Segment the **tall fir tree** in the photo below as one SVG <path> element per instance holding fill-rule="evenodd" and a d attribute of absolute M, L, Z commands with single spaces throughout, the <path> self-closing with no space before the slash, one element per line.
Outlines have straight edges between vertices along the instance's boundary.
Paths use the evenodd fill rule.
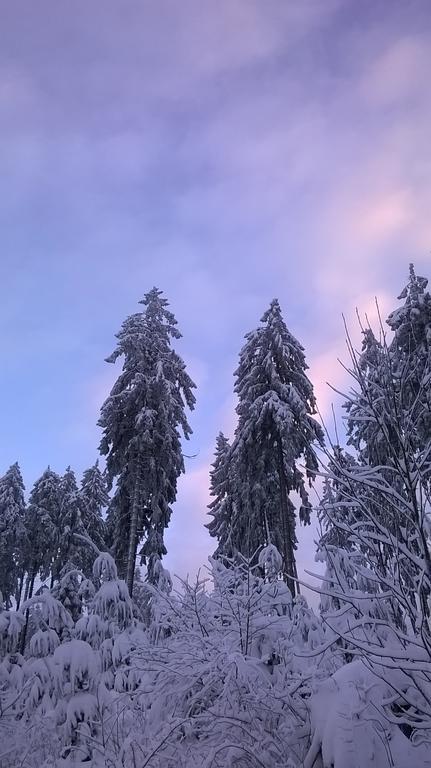
<path fill-rule="evenodd" d="M 75 568 L 81 566 L 81 550 L 84 549 L 84 558 L 88 547 L 79 540 L 73 534 L 82 532 L 81 519 L 81 503 L 75 474 L 69 465 L 60 480 L 59 487 L 60 508 L 56 528 L 57 548 L 52 569 L 52 582 L 60 580 L 60 574 L 65 572 L 68 566 Z"/>
<path fill-rule="evenodd" d="M 31 492 L 25 518 L 25 527 L 26 531 L 24 557 L 25 568 L 27 576 L 25 599 L 31 597 L 33 593 L 35 580 L 38 573 L 43 580 L 48 576 L 52 569 L 54 559 L 57 548 L 57 523 L 60 513 L 60 495 L 59 491 L 60 477 L 48 467 L 35 483 Z"/>
<path fill-rule="evenodd" d="M 0 480 L 0 588 L 6 607 L 10 607 L 12 596 L 19 600 L 23 577 L 23 567 L 21 549 L 25 534 L 25 515 L 24 484 L 18 463 L 14 463 Z"/>
<path fill-rule="evenodd" d="M 106 526 L 103 516 L 103 512 L 108 506 L 110 500 L 108 495 L 106 477 L 100 470 L 98 461 L 91 467 L 84 471 L 80 491 L 81 528 L 101 551 L 105 550 L 107 546 L 107 535 Z M 94 554 L 90 549 L 82 549 L 81 556 L 81 567 L 87 577 L 91 578 Z"/>
<path fill-rule="evenodd" d="M 251 557 L 260 544 L 272 542 L 282 554 L 286 581 L 293 595 L 296 591 L 295 581 L 296 571 L 295 550 L 297 545 L 295 508 L 289 494 L 296 491 L 300 497 L 299 520 L 305 524 L 310 522 L 310 505 L 306 485 L 306 477 L 310 484 L 318 467 L 315 445 L 323 440 L 323 430 L 312 416 L 315 412 L 315 399 L 312 385 L 306 374 L 307 367 L 303 348 L 286 327 L 278 300 L 273 300 L 256 330 L 247 334 L 236 373 L 235 391 L 238 396 L 238 423 L 232 448 L 234 464 L 235 491 L 243 512 L 238 522 L 242 529 L 235 539 L 241 542 L 241 550 Z M 297 463 L 300 458 L 305 465 L 305 478 Z"/>
<path fill-rule="evenodd" d="M 431 478 L 431 293 L 427 291 L 428 279 L 416 275 L 413 264 L 410 264 L 408 283 L 398 298 L 405 300 L 403 305 L 389 315 L 387 322 L 394 335 L 389 348 L 394 379 L 398 386 L 399 409 L 409 410 L 411 414 L 411 427 L 409 431 L 410 448 L 417 454 L 425 449 L 427 457 L 423 477 L 429 482 Z M 398 385 L 402 380 L 403 386 Z"/>
<path fill-rule="evenodd" d="M 165 554 L 164 533 L 171 515 L 171 504 L 175 501 L 178 477 L 184 470 L 180 429 L 186 440 L 192 432 L 186 418 L 186 407 L 193 409 L 195 401 L 193 390 L 195 386 L 187 372 L 183 361 L 171 346 L 171 340 L 181 338 L 175 317 L 168 309 L 168 302 L 157 288 L 153 288 L 143 299 L 144 310 L 127 318 L 117 336 L 118 341 L 115 351 L 106 361 L 114 364 L 119 357 L 123 357 L 123 369 L 102 409 L 99 424 L 104 431 L 99 451 L 106 456 L 108 476 L 111 483 L 116 479 L 118 489 L 121 483 L 123 500 L 128 497 L 130 502 L 126 529 L 122 530 L 116 525 L 117 536 L 128 536 L 127 581 L 129 589 L 132 594 L 138 540 L 144 535 L 146 539 L 140 553 L 148 569 L 148 577 L 151 581 L 155 562 Z M 114 542 L 114 549 L 120 550 L 119 542 Z"/>
<path fill-rule="evenodd" d="M 209 505 L 209 515 L 213 518 L 206 526 L 211 536 L 217 539 L 217 547 L 213 557 L 221 559 L 225 558 L 229 561 L 240 548 L 240 543 L 235 541 L 234 532 L 238 533 L 238 527 L 236 517 L 236 506 L 232 490 L 231 447 L 228 440 L 221 431 L 216 440 L 215 459 L 210 472 L 210 493 L 214 500 Z"/>

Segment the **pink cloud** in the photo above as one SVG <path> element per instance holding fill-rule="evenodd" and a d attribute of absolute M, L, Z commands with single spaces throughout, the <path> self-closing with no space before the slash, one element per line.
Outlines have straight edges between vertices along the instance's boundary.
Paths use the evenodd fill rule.
<path fill-rule="evenodd" d="M 402 231 L 410 224 L 413 218 L 413 208 L 411 194 L 406 189 L 390 189 L 385 193 L 371 197 L 365 201 L 358 202 L 357 206 L 353 206 L 346 224 L 356 244 L 370 245 L 375 249 Z"/>
<path fill-rule="evenodd" d="M 364 99 L 375 105 L 386 106 L 406 100 L 411 101 L 423 87 L 428 87 L 429 78 L 428 74 L 431 66 L 431 55 L 429 43 L 418 36 L 406 36 L 393 42 L 379 55 L 369 65 L 360 84 L 360 92 Z"/>

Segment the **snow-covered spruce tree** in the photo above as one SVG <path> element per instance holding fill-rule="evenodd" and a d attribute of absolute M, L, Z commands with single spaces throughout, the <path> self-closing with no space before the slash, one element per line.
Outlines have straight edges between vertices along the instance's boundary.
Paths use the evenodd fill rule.
<path fill-rule="evenodd" d="M 84 472 L 82 488 L 78 489 L 74 472 L 68 467 L 59 484 L 60 511 L 56 525 L 56 536 L 58 540 L 57 555 L 53 565 L 52 574 L 52 582 L 57 581 L 66 574 L 67 570 L 78 570 L 87 576 L 91 576 L 94 557 L 94 551 L 89 541 L 93 542 L 98 550 L 106 548 L 105 533 L 105 525 L 100 511 L 106 506 L 109 500 L 107 493 L 105 480 L 97 465 Z"/>
<path fill-rule="evenodd" d="M 39 574 L 42 579 L 46 579 L 52 567 L 57 539 L 56 534 L 56 526 L 59 515 L 60 507 L 59 487 L 60 477 L 48 467 L 42 475 L 35 483 L 31 492 L 25 515 L 25 525 L 26 535 L 24 541 L 24 562 L 27 578 L 24 599 L 31 597 L 34 589 L 35 578 Z"/>
<path fill-rule="evenodd" d="M 108 507 L 109 501 L 106 479 L 105 475 L 101 472 L 97 460 L 94 465 L 88 469 L 84 471 L 79 495 L 81 516 L 80 520 L 81 526 L 99 550 L 105 550 L 107 545 L 106 538 L 107 538 L 105 522 L 101 513 Z M 85 551 L 82 547 L 80 561 L 80 565 L 84 573 L 87 577 L 91 577 L 94 558 L 94 554 L 89 547 Z"/>
<path fill-rule="evenodd" d="M 171 346 L 171 340 L 180 338 L 175 317 L 168 309 L 168 303 L 159 290 L 154 287 L 143 299 L 144 310 L 127 318 L 117 336 L 117 348 L 107 360 L 112 363 L 123 356 L 123 369 L 102 409 L 99 423 L 104 431 L 99 451 L 107 457 L 107 471 L 111 483 L 115 480 L 124 487 L 130 500 L 127 528 L 116 532 L 128 539 L 127 584 L 132 593 L 138 540 L 144 535 L 146 539 L 141 552 L 151 581 L 155 561 L 165 553 L 164 530 L 168 525 L 171 513 L 171 504 L 175 501 L 178 477 L 184 470 L 180 430 L 187 439 L 191 433 L 184 407 L 194 408 L 195 399 L 193 392 L 194 384 L 187 372 L 183 361 Z"/>
<path fill-rule="evenodd" d="M 303 348 L 286 327 L 278 301 L 273 300 L 256 330 L 247 334 L 236 373 L 235 390 L 238 396 L 238 423 L 232 448 L 235 491 L 243 512 L 238 517 L 234 536 L 244 554 L 250 557 L 264 543 L 273 543 L 282 554 L 284 574 L 293 596 L 296 591 L 294 578 L 296 574 L 295 552 L 296 546 L 296 528 L 295 508 L 288 494 L 294 491 L 300 494 L 299 520 L 307 525 L 310 521 L 310 507 L 305 479 L 297 464 L 300 458 L 305 465 L 307 478 L 311 482 L 318 467 L 314 444 L 323 441 L 323 431 L 312 416 L 315 411 L 315 401 L 312 385 L 305 373 L 307 368 Z"/>
<path fill-rule="evenodd" d="M 24 575 L 23 560 L 21 550 L 21 545 L 24 539 L 25 531 L 24 519 L 25 515 L 24 484 L 18 463 L 14 463 L 0 480 L 0 589 L 7 608 L 11 606 L 12 597 L 20 599 Z"/>
<path fill-rule="evenodd" d="M 214 497 L 208 508 L 212 519 L 206 526 L 211 536 L 217 539 L 217 548 L 213 557 L 231 559 L 241 547 L 240 542 L 234 541 L 234 533 L 237 527 L 235 519 L 237 506 L 234 500 L 231 474 L 232 470 L 231 463 L 231 447 L 227 438 L 220 431 L 216 441 L 215 459 L 210 472 L 210 494 Z"/>
<path fill-rule="evenodd" d="M 412 426 L 409 432 L 410 448 L 423 453 L 425 464 L 422 468 L 423 477 L 431 479 L 431 450 L 425 455 L 423 450 L 431 445 L 431 294 L 427 290 L 428 278 L 416 276 L 414 267 L 411 263 L 409 282 L 398 298 L 405 299 L 404 305 L 391 313 L 386 321 L 394 334 L 389 350 L 395 382 L 403 384 L 398 387 L 400 408 L 409 411 L 412 417 Z"/>
<path fill-rule="evenodd" d="M 382 431 L 374 420 L 363 419 L 363 408 L 367 406 L 367 397 L 371 398 L 377 408 L 389 391 L 393 389 L 393 382 L 384 378 L 391 373 L 386 361 L 387 349 L 384 338 L 382 342 L 376 338 L 371 328 L 365 328 L 362 332 L 363 337 L 361 353 L 357 359 L 356 377 L 367 385 L 363 388 L 355 386 L 344 405 L 348 415 L 346 420 L 347 426 L 348 444 L 354 447 L 359 462 L 363 464 L 386 464 L 389 458 L 387 446 L 387 440 L 383 438 Z M 391 418 L 384 424 L 391 442 L 396 438 Z M 381 419 L 385 416 L 386 410 L 381 408 Z"/>
<path fill-rule="evenodd" d="M 67 563 L 73 568 L 80 564 L 81 551 L 84 545 L 81 541 L 74 537 L 75 533 L 82 531 L 81 524 L 81 517 L 80 498 L 75 474 L 69 465 L 60 480 L 59 489 L 60 508 L 55 533 L 58 542 L 52 568 L 51 588 L 55 581 L 59 581 L 61 573 L 65 574 Z M 88 550 L 84 549 L 85 555 Z"/>

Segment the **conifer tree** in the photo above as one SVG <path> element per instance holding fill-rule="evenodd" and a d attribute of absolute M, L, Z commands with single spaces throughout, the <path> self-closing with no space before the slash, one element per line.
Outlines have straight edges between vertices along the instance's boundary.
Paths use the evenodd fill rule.
<path fill-rule="evenodd" d="M 417 453 L 426 449 L 428 458 L 424 467 L 423 477 L 429 481 L 431 477 L 431 294 L 426 290 L 428 283 L 427 278 L 416 275 L 413 264 L 410 264 L 409 282 L 398 298 L 405 299 L 404 305 L 391 313 L 386 321 L 394 335 L 389 348 L 394 379 L 398 387 L 399 408 L 404 411 L 409 410 L 411 414 L 412 424 L 409 432 L 410 448 Z M 403 387 L 398 386 L 402 380 Z"/>
<path fill-rule="evenodd" d="M 398 298 L 405 299 L 405 304 L 390 314 L 387 322 L 394 335 L 389 345 L 383 327 L 381 329 L 382 341 L 377 341 L 370 327 L 363 332 L 362 354 L 357 356 L 348 337 L 352 366 L 351 372 L 355 385 L 350 391 L 346 404 L 349 442 L 356 450 L 360 468 L 379 467 L 380 474 L 398 495 L 403 504 L 412 504 L 412 518 L 418 514 L 418 499 L 417 476 L 429 483 L 431 468 L 431 297 L 426 291 L 427 279 L 416 276 L 413 265 L 410 265 L 410 280 Z M 398 507 L 390 503 L 383 503 L 381 494 L 376 494 L 374 516 L 399 539 L 401 535 L 400 526 L 406 522 Z M 381 544 L 379 550 L 379 567 L 384 572 L 391 549 Z M 412 533 L 410 547 L 417 548 L 416 538 Z M 373 496 L 369 492 L 369 504 Z"/>
<path fill-rule="evenodd" d="M 364 411 L 368 406 L 368 399 L 372 400 L 377 407 L 383 405 L 391 387 L 391 381 L 388 380 L 387 349 L 381 341 L 377 340 L 371 328 L 365 328 L 363 332 L 362 349 L 356 365 L 356 378 L 364 385 L 353 389 L 344 406 L 347 412 L 347 427 L 348 443 L 355 448 L 359 462 L 363 464 L 384 464 L 388 459 L 387 441 L 383 437 L 382 431 L 375 420 L 363 419 Z M 393 433 L 391 420 L 386 418 L 386 428 L 391 431 L 393 441 L 397 435 Z M 380 407 L 381 417 L 385 419 L 386 407 Z"/>
<path fill-rule="evenodd" d="M 25 539 L 24 562 L 27 578 L 26 589 L 24 599 L 30 598 L 33 593 L 35 578 L 39 573 L 42 579 L 47 577 L 52 568 L 56 547 L 57 538 L 56 533 L 60 511 L 59 476 L 48 467 L 42 475 L 35 483 L 31 492 L 25 516 L 25 525 L 26 535 Z"/>
<path fill-rule="evenodd" d="M 25 530 L 24 519 L 25 513 L 24 490 L 24 484 L 18 463 L 14 463 L 0 480 L 0 592 L 2 593 L 6 608 L 10 607 L 12 596 L 19 598 L 19 593 L 22 588 L 23 571 L 20 550 L 21 544 L 24 538 Z"/>
<path fill-rule="evenodd" d="M 106 537 L 107 539 L 106 525 L 103 519 L 102 513 L 108 506 L 110 500 L 108 495 L 106 479 L 98 465 L 98 460 L 94 465 L 88 469 L 84 471 L 79 495 L 80 499 L 81 523 L 83 530 L 91 539 L 100 551 L 106 550 L 107 545 Z M 83 548 L 81 555 L 81 566 L 85 575 L 91 577 L 94 557 L 93 552 L 89 549 L 85 552 Z"/>
<path fill-rule="evenodd" d="M 53 559 L 51 586 L 60 579 L 60 574 L 66 572 L 68 562 L 71 568 L 76 568 L 80 563 L 81 550 L 86 545 L 74 537 L 75 533 L 83 532 L 81 524 L 81 518 L 80 499 L 75 474 L 69 465 L 60 480 L 59 487 L 59 497 L 60 503 L 59 514 L 55 528 L 55 537 L 57 541 L 56 551 Z"/>
<path fill-rule="evenodd" d="M 210 472 L 210 494 L 214 497 L 208 508 L 212 519 L 206 526 L 211 536 L 217 538 L 218 543 L 213 557 L 231 559 L 240 545 L 233 540 L 233 532 L 237 526 L 234 520 L 235 506 L 232 489 L 231 466 L 231 447 L 227 438 L 220 432 L 216 440 L 215 459 Z"/>
<path fill-rule="evenodd" d="M 403 460 L 406 438 L 409 443 L 409 450 L 417 451 L 423 448 L 431 433 L 431 409 L 429 380 L 431 363 L 431 295 L 426 291 L 427 279 L 416 275 L 411 264 L 409 282 L 398 298 L 405 299 L 404 305 L 390 313 L 387 324 L 393 333 L 393 340 L 388 345 L 382 325 L 382 340 L 378 341 L 369 327 L 363 331 L 362 353 L 359 357 L 351 354 L 353 365 L 352 375 L 358 386 L 352 390 L 346 403 L 349 443 L 355 447 L 360 463 L 376 466 L 386 464 L 395 465 L 397 459 Z M 411 429 L 400 435 L 398 426 L 403 413 L 408 410 L 412 415 Z M 370 408 L 374 414 L 371 419 Z"/>
<path fill-rule="evenodd" d="M 168 302 L 157 288 L 153 288 L 143 299 L 144 310 L 127 318 L 117 336 L 118 341 L 115 351 L 106 361 L 115 363 L 118 357 L 123 357 L 123 369 L 102 409 L 99 423 L 103 430 L 100 452 L 107 457 L 108 476 L 111 484 L 115 478 L 129 497 L 128 530 L 122 532 L 116 527 L 118 535 L 128 534 L 127 583 L 132 593 L 138 539 L 145 535 L 145 542 L 140 554 L 148 567 L 148 576 L 151 581 L 155 561 L 166 553 L 163 537 L 171 515 L 171 504 L 175 501 L 178 477 L 184 470 L 180 429 L 186 439 L 191 433 L 184 407 L 192 409 L 196 400 L 193 393 L 194 384 L 186 371 L 185 364 L 172 347 L 171 340 L 180 338 L 175 317 L 168 309 Z M 118 541 L 113 546 L 118 550 Z"/>
<path fill-rule="evenodd" d="M 399 300 L 405 299 L 404 305 L 390 313 L 387 322 L 394 334 L 391 350 L 397 361 L 399 367 L 413 362 L 414 376 L 411 382 L 412 390 L 414 382 L 419 387 L 421 383 L 421 377 L 425 369 L 429 364 L 429 359 L 431 352 L 431 294 L 427 291 L 428 279 L 416 275 L 413 264 L 410 264 L 409 273 L 409 282 L 398 297 Z"/>
<path fill-rule="evenodd" d="M 300 495 L 299 520 L 305 524 L 310 523 L 310 507 L 305 479 L 297 464 L 300 457 L 305 465 L 307 478 L 311 482 L 318 467 L 314 444 L 323 440 L 323 431 L 312 416 L 315 411 L 315 400 L 312 385 L 305 372 L 307 368 L 303 348 L 286 327 L 278 301 L 274 299 L 262 318 L 260 327 L 246 335 L 246 343 L 241 351 L 235 386 L 239 401 L 237 408 L 238 422 L 232 449 L 235 466 L 235 489 L 244 513 L 241 517 L 241 534 L 237 536 L 243 553 L 251 557 L 259 545 L 273 543 L 283 556 L 283 567 L 290 590 L 295 595 L 295 583 L 292 578 L 296 575 L 295 551 L 297 542 L 295 531 L 296 524 L 295 509 L 289 494 L 294 491 Z"/>

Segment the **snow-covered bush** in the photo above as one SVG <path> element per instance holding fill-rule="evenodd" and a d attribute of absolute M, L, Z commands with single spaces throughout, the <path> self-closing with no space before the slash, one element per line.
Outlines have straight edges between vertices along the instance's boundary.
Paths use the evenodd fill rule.
<path fill-rule="evenodd" d="M 369 329 L 365 330 L 362 356 L 356 353 L 349 339 L 353 388 L 346 397 L 349 441 L 357 453 L 355 460 L 335 445 L 330 452 L 320 516 L 324 528 L 318 555 L 326 561 L 327 569 L 322 589 L 322 613 L 330 642 L 331 635 L 353 661 L 327 682 L 313 700 L 313 748 L 305 765 L 311 767 L 320 747 L 325 766 L 356 766 L 373 761 L 377 766 L 406 766 L 430 764 L 423 745 L 431 740 L 431 564 L 430 531 L 431 383 L 431 295 L 425 292 L 426 282 L 411 270 L 410 283 L 400 297 L 406 299 L 405 306 L 390 315 L 388 322 L 395 335 L 388 345 L 382 325 L 379 343 Z M 375 744 L 374 754 L 366 758 L 354 745 L 361 728 L 362 739 Z M 349 758 L 343 750 L 349 741 L 351 749 Z M 323 710 L 332 695 L 335 703 Z M 345 739 L 340 738 L 343 716 Z M 321 714 L 316 716 L 319 698 Z"/>
<path fill-rule="evenodd" d="M 213 559 L 209 579 L 198 578 L 194 584 L 185 582 L 179 592 L 153 591 L 154 611 L 150 628 L 133 655 L 133 663 L 142 674 L 134 700 L 134 713 L 146 726 L 129 744 L 127 755 L 132 766 L 134 752 L 150 759 L 155 768 L 181 766 L 236 766 L 263 765 L 269 768 L 289 764 L 299 766 L 308 746 L 309 720 L 307 703 L 311 681 L 322 674 L 326 664 L 317 653 L 314 660 L 303 662 L 301 671 L 294 650 L 295 637 L 301 633 L 301 647 L 309 649 L 316 646 L 315 630 L 322 641 L 324 631 L 303 600 L 293 610 L 290 592 L 283 580 L 265 581 L 254 574 L 248 563 L 233 568 Z M 271 556 L 272 562 L 279 562 L 274 551 Z"/>

